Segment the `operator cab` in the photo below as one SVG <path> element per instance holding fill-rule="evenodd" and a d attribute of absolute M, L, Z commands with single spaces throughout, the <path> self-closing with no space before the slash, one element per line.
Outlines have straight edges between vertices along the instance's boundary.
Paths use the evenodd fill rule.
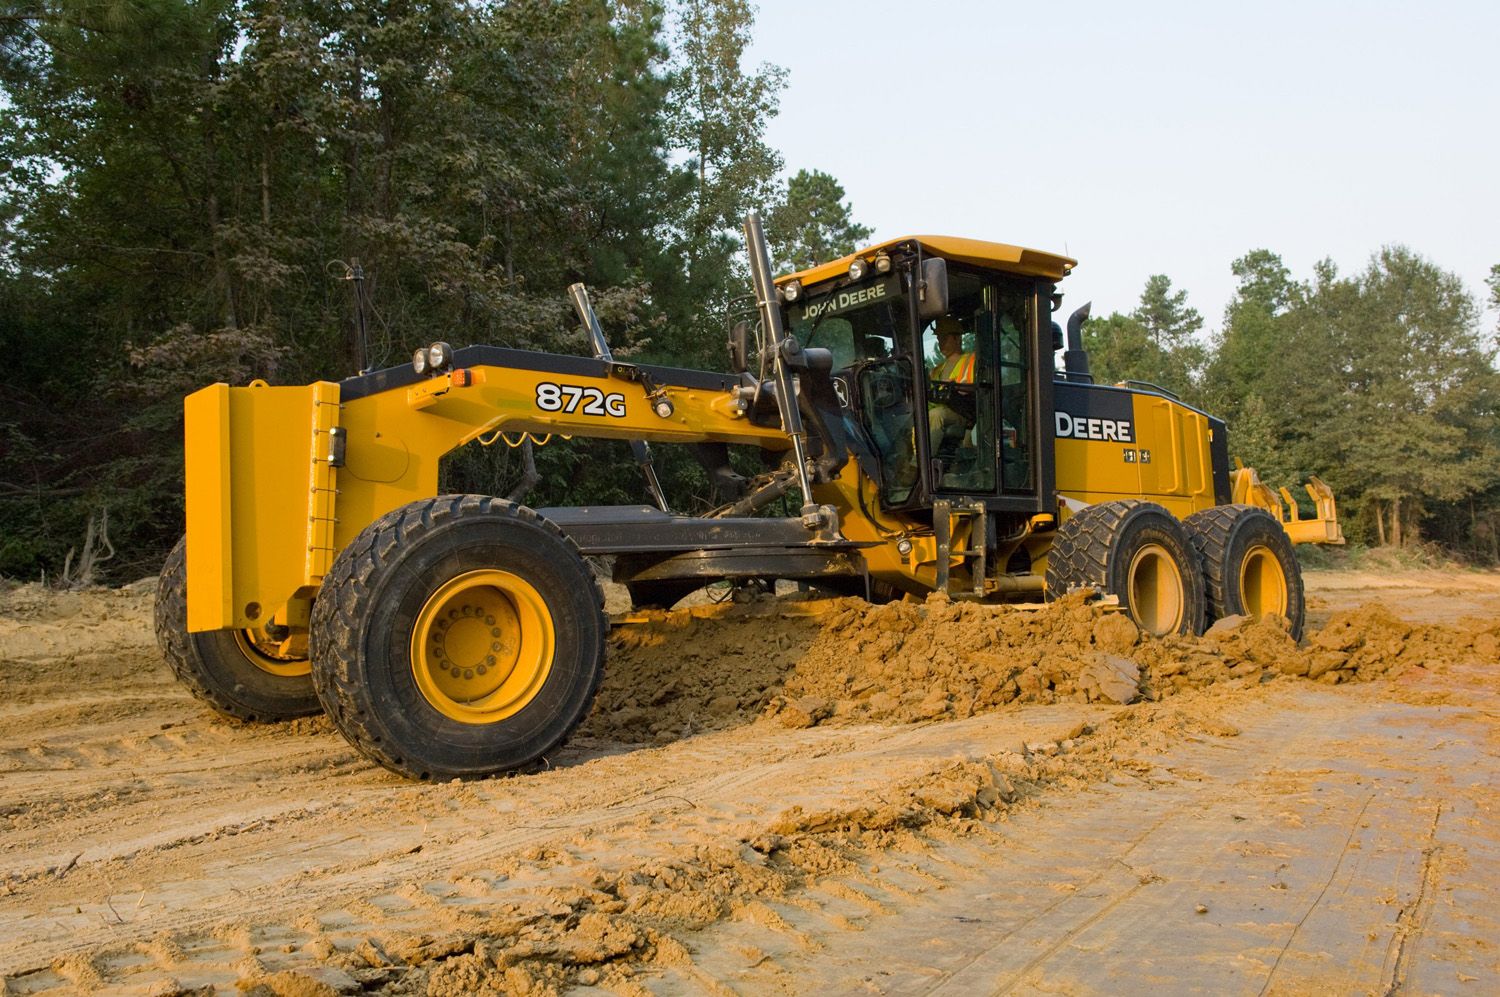
<path fill-rule="evenodd" d="M 1072 267 L 1072 260 L 1007 245 L 941 237 L 906 237 L 779 280 L 787 330 L 806 349 L 826 349 L 832 355 L 832 375 L 853 451 L 880 486 L 881 506 L 891 511 L 929 508 L 934 500 L 983 502 L 988 509 L 1039 512 L 1053 509 L 1052 445 L 1051 396 L 1053 356 L 1050 306 L 1056 283 Z"/>

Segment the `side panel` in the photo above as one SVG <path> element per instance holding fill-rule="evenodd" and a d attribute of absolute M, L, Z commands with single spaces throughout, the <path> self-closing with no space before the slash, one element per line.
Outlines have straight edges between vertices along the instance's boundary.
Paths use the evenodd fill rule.
<path fill-rule="evenodd" d="M 1143 427 L 1139 460 L 1143 495 L 1154 499 L 1181 518 L 1214 504 L 1208 418 L 1200 412 L 1163 397 L 1136 392 L 1135 405 L 1137 420 Z"/>
<path fill-rule="evenodd" d="M 1137 458 L 1139 429 L 1133 401 L 1133 393 L 1124 389 L 1058 381 L 1053 384 L 1056 488 L 1060 496 L 1088 504 L 1140 496 L 1141 478 Z"/>
<path fill-rule="evenodd" d="M 1228 434 L 1226 425 L 1221 419 L 1209 417 L 1210 447 L 1215 504 L 1230 504 L 1232 500 L 1232 492 L 1228 446 Z"/>
<path fill-rule="evenodd" d="M 1160 503 L 1180 518 L 1216 504 L 1215 468 L 1212 456 L 1214 420 L 1203 413 L 1160 395 L 1111 386 L 1058 382 L 1054 386 L 1058 494 L 1086 505 L 1128 498 L 1147 498 Z"/>

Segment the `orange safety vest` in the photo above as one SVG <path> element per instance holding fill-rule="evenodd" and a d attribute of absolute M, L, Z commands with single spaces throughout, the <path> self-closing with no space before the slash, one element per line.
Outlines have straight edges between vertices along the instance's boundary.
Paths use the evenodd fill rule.
<path fill-rule="evenodd" d="M 964 383 L 974 383 L 975 355 L 971 352 L 958 354 L 944 359 L 933 371 L 933 380 L 950 381 Z"/>

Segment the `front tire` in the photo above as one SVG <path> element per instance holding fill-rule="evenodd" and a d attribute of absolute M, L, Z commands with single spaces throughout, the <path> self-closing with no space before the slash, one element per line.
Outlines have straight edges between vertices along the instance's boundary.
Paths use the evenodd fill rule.
<path fill-rule="evenodd" d="M 1056 598 L 1074 588 L 1088 587 L 1117 596 L 1123 609 L 1141 629 L 1153 635 L 1201 633 L 1205 624 L 1204 580 L 1197 555 L 1182 524 L 1168 510 L 1155 503 L 1131 499 L 1091 505 L 1070 517 L 1058 530 L 1047 560 L 1046 584 L 1049 598 Z"/>
<path fill-rule="evenodd" d="M 398 774 L 417 779 L 479 778 L 530 765 L 559 747 L 588 711 L 602 676 L 607 624 L 598 583 L 573 544 L 557 528 L 526 507 L 486 496 L 451 495 L 405 505 L 372 523 L 334 560 L 314 607 L 310 626 L 314 685 L 335 726 L 364 754 Z"/>
<path fill-rule="evenodd" d="M 1250 505 L 1225 505 L 1201 511 L 1185 520 L 1191 541 L 1201 555 L 1206 584 L 1208 619 L 1213 620 L 1234 614 L 1258 618 L 1269 613 L 1287 619 L 1292 639 L 1300 639 L 1305 620 L 1305 601 L 1300 566 L 1286 531 L 1265 509 Z"/>
<path fill-rule="evenodd" d="M 308 658 L 284 652 L 261 631 L 225 631 L 187 632 L 187 586 L 184 538 L 170 551 L 159 577 L 154 612 L 154 628 L 159 647 L 175 675 L 195 697 L 226 717 L 251 722 L 274 722 L 315 714 L 323 709 L 313 689 Z"/>

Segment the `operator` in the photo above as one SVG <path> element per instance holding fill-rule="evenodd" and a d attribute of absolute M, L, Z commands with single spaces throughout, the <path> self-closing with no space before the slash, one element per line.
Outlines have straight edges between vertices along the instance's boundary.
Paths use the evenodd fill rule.
<path fill-rule="evenodd" d="M 959 320 L 949 315 L 937 320 L 935 328 L 939 350 L 944 358 L 931 369 L 929 379 L 934 388 L 942 388 L 934 396 L 929 408 L 930 452 L 935 455 L 949 452 L 959 444 L 965 434 L 973 425 L 973 388 L 975 368 L 975 355 L 962 349 L 963 328 Z"/>

